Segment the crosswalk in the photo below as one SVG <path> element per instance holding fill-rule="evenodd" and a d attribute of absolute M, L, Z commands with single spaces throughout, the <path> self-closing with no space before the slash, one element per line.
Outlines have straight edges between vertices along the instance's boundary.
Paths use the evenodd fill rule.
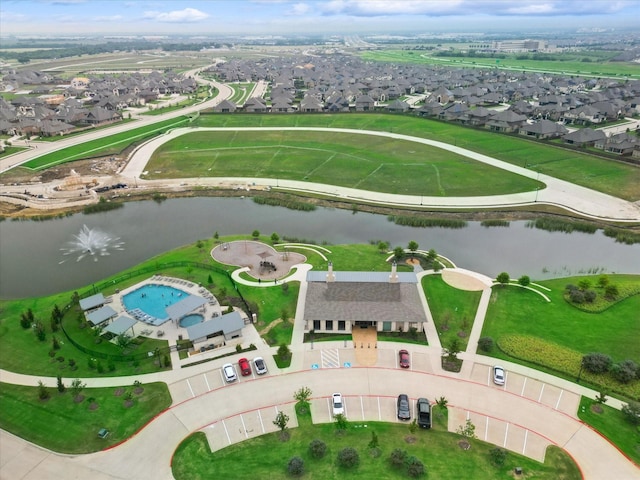
<path fill-rule="evenodd" d="M 339 368 L 340 366 L 339 349 L 324 349 L 320 351 L 321 355 L 321 360 L 322 368 Z"/>

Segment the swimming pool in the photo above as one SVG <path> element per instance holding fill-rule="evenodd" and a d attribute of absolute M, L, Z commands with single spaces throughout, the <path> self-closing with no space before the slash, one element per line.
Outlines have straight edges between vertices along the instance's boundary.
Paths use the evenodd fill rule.
<path fill-rule="evenodd" d="M 203 315 L 197 314 L 191 314 L 182 318 L 179 323 L 181 327 L 186 328 L 197 324 L 202 322 L 204 319 Z"/>
<path fill-rule="evenodd" d="M 147 284 L 123 296 L 122 301 L 127 311 L 134 311 L 137 309 L 154 318 L 160 320 L 169 320 L 165 307 L 172 305 L 186 298 L 189 294 L 179 289 L 170 286 L 155 284 Z"/>

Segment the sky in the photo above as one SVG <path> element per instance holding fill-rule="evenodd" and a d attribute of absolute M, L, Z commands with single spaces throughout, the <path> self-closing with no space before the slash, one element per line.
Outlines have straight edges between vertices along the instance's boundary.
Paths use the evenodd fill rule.
<path fill-rule="evenodd" d="M 0 0 L 0 35 L 40 36 L 47 35 L 73 36 L 80 35 L 240 35 L 273 36 L 289 34 L 381 34 L 409 32 L 465 32 L 526 31 L 559 28 L 571 30 L 582 28 L 629 29 L 640 30 L 640 0 L 294 0 L 89 0 Z"/>

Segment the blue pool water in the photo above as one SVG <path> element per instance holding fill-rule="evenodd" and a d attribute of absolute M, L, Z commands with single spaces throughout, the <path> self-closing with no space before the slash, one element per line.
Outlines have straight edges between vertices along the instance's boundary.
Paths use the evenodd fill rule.
<path fill-rule="evenodd" d="M 182 327 L 184 328 L 189 327 L 195 325 L 202 322 L 204 319 L 203 315 L 197 314 L 191 314 L 182 318 L 179 323 L 181 328 Z"/>
<path fill-rule="evenodd" d="M 186 298 L 189 294 L 176 288 L 169 286 L 154 284 L 147 284 L 123 296 L 122 300 L 125 307 L 128 311 L 138 309 L 149 315 L 158 319 L 168 319 L 168 315 L 165 309 L 166 306 L 172 305 Z"/>

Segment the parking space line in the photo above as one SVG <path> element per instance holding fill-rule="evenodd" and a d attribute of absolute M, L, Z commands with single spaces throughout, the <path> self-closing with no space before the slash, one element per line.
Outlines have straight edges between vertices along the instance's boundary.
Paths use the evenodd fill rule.
<path fill-rule="evenodd" d="M 506 424 L 506 425 L 504 441 L 503 447 L 507 448 L 506 447 L 508 435 L 509 423 Z"/>
<path fill-rule="evenodd" d="M 542 402 L 541 401 L 542 396 L 544 391 L 545 384 L 543 382 L 540 394 L 538 399 L 538 403 Z"/>
<path fill-rule="evenodd" d="M 245 438 L 248 438 L 248 434 L 245 423 L 244 424 L 243 416 L 241 415 L 239 415 L 242 425 L 243 431 L 244 429 Z"/>
<path fill-rule="evenodd" d="M 526 388 L 527 378 L 529 378 L 525 376 L 524 379 L 523 385 L 522 387 L 521 396 L 524 396 L 525 386 Z"/>
<path fill-rule="evenodd" d="M 258 418 L 259 418 L 262 430 L 263 435 L 265 432 L 264 424 L 261 415 L 260 410 L 258 410 Z"/>
<path fill-rule="evenodd" d="M 192 396 L 192 398 L 195 398 L 195 395 L 189 381 L 189 379 L 186 379 L 186 381 Z"/>
<path fill-rule="evenodd" d="M 565 391 L 561 389 L 558 399 L 556 403 L 555 408 L 557 410 L 562 397 L 563 391 Z"/>
<path fill-rule="evenodd" d="M 210 384 L 209 386 L 208 380 L 205 373 L 204 375 L 203 373 L 203 376 L 205 380 L 207 387 L 208 391 L 211 391 Z"/>
<path fill-rule="evenodd" d="M 380 401 L 380 397 L 377 397 L 378 408 L 378 412 L 379 420 L 380 422 L 382 419 L 381 414 Z"/>
<path fill-rule="evenodd" d="M 331 402 L 328 397 L 327 399 L 327 403 L 328 413 L 331 419 L 332 413 L 332 409 Z"/>
<path fill-rule="evenodd" d="M 522 454 L 525 455 L 526 446 L 527 442 L 528 434 L 528 429 L 525 429 L 524 445 L 523 446 Z"/>
<path fill-rule="evenodd" d="M 362 419 L 363 421 L 365 420 L 364 409 L 363 401 L 362 396 L 360 396 L 361 412 Z"/>
<path fill-rule="evenodd" d="M 491 384 L 491 367 L 488 371 L 487 381 L 487 385 L 490 386 Z"/>
<path fill-rule="evenodd" d="M 225 423 L 223 419 L 222 422 L 228 441 L 229 446 L 232 443 L 230 437 Z"/>
<path fill-rule="evenodd" d="M 487 441 L 488 434 L 488 430 L 489 418 L 487 415 L 486 419 L 485 430 L 484 440 Z"/>

